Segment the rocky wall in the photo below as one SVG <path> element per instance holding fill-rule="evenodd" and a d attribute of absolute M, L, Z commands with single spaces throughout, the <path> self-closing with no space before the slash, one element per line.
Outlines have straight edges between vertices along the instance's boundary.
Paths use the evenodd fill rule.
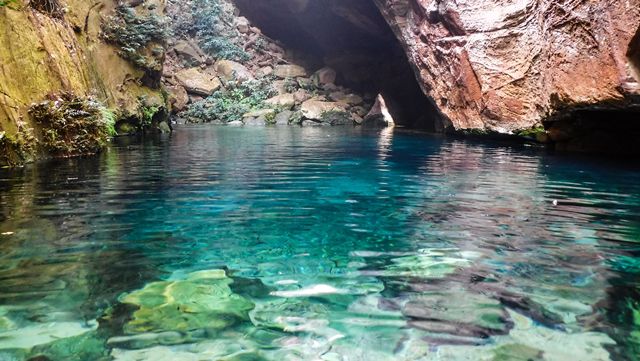
<path fill-rule="evenodd" d="M 43 100 L 52 94 L 71 92 L 80 96 L 92 96 L 113 110 L 120 119 L 143 119 L 145 108 L 161 109 L 165 107 L 165 101 L 158 86 L 153 85 L 147 86 L 148 73 L 122 57 L 120 49 L 103 41 L 101 25 L 104 18 L 111 15 L 119 2 L 115 0 L 65 0 L 60 3 L 60 12 L 54 15 L 37 9 L 27 0 L 20 0 L 0 8 L 0 132 L 3 139 L 20 139 L 28 149 L 25 155 L 9 157 L 7 148 L 1 150 L 5 163 L 7 159 L 19 162 L 21 157 L 33 159 L 48 156 L 38 151 L 39 125 L 32 120 L 28 113 L 30 105 Z M 164 12 L 164 0 L 129 1 L 139 13 L 162 16 Z M 153 55 L 162 59 L 164 53 Z"/>
<path fill-rule="evenodd" d="M 572 116 L 576 110 L 607 110 L 638 111 L 640 90 L 638 30 L 640 23 L 640 0 L 614 1 L 542 0 L 374 0 L 407 52 L 425 93 L 432 98 L 452 129 L 459 130 L 470 129 L 503 133 L 516 132 Z M 602 118 L 602 122 L 614 122 L 610 127 L 615 127 L 615 120 Z"/>

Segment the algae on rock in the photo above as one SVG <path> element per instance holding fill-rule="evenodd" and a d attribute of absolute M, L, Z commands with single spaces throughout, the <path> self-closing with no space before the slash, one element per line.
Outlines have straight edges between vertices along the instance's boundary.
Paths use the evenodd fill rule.
<path fill-rule="evenodd" d="M 153 282 L 138 290 L 121 297 L 120 302 L 140 307 L 133 314 L 133 318 L 124 327 L 124 331 L 129 334 L 152 332 L 177 331 L 184 332 L 201 329 L 216 331 L 224 329 L 240 322 L 249 320 L 248 312 L 254 308 L 254 304 L 243 297 L 232 292 L 229 286 L 233 281 L 225 275 L 224 270 L 210 270 L 192 273 L 182 280 Z"/>

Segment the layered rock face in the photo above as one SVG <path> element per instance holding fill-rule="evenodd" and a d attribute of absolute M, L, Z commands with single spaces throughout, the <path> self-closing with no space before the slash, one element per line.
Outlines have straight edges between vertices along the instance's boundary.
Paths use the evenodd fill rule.
<path fill-rule="evenodd" d="M 117 15 L 116 10 L 126 5 L 128 19 L 120 19 L 116 32 L 134 31 L 120 27 L 128 21 L 129 25 L 142 23 L 141 19 L 160 19 L 164 12 L 164 0 L 132 1 L 105 0 L 89 1 L 82 0 L 48 1 L 37 1 L 17 0 L 0 7 L 0 163 L 17 163 L 48 156 L 42 146 L 42 127 L 28 112 L 33 103 L 57 99 L 61 93 L 71 93 L 100 103 L 120 120 L 139 124 L 148 121 L 164 108 L 166 103 L 160 91 L 159 83 L 164 55 L 163 43 L 151 38 L 136 51 L 136 61 L 124 54 L 124 47 L 105 38 L 105 22 Z M 150 66 L 139 66 L 145 60 Z"/>
<path fill-rule="evenodd" d="M 575 115 L 577 110 L 610 110 L 639 111 L 640 99 L 640 34 L 640 0 L 616 1 L 536 0 L 374 0 L 405 48 L 422 84 L 424 92 L 434 100 L 441 113 L 454 129 L 479 129 L 505 133 L 539 126 L 545 121 L 547 128 L 553 128 L 554 121 Z M 604 122 L 615 122 L 615 119 L 600 119 Z"/>

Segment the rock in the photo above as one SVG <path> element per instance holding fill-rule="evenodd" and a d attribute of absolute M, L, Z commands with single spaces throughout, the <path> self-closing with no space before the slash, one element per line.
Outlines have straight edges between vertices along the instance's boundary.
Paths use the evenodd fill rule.
<path fill-rule="evenodd" d="M 296 80 L 299 87 L 307 90 L 311 90 L 311 89 L 315 88 L 314 84 L 312 79 L 303 77 L 300 77 Z"/>
<path fill-rule="evenodd" d="M 189 68 L 177 72 L 175 76 L 177 80 L 184 88 L 189 93 L 204 96 L 209 96 L 222 85 L 221 84 L 217 77 L 205 74 L 197 68 Z"/>
<path fill-rule="evenodd" d="M 508 313 L 498 301 L 479 294 L 457 290 L 446 290 L 442 292 L 435 292 L 414 298 L 405 304 L 402 310 L 402 314 L 412 319 L 409 325 L 437 334 L 444 334 L 456 336 L 477 338 L 481 339 L 491 335 L 506 335 L 513 326 Z"/>
<path fill-rule="evenodd" d="M 162 133 L 171 133 L 171 129 L 169 125 L 166 121 L 163 121 L 158 124 L 158 130 Z"/>
<path fill-rule="evenodd" d="M 302 67 L 297 65 L 277 65 L 274 69 L 274 75 L 279 78 L 283 79 L 288 78 L 305 77 L 307 74 L 306 70 Z"/>
<path fill-rule="evenodd" d="M 372 108 L 369 112 L 364 118 L 362 125 L 367 126 L 387 126 L 394 125 L 394 121 L 386 105 L 386 103 L 382 95 L 378 95 L 374 104 Z"/>
<path fill-rule="evenodd" d="M 172 113 L 177 113 L 183 111 L 186 107 L 189 102 L 189 97 L 187 92 L 183 86 L 178 85 L 176 86 L 166 87 L 169 94 L 169 102 L 171 106 Z"/>
<path fill-rule="evenodd" d="M 259 116 L 261 117 L 257 117 L 245 118 L 243 121 L 244 125 L 249 126 L 263 126 L 267 125 L 269 121 L 268 120 L 265 116 Z"/>
<path fill-rule="evenodd" d="M 321 86 L 327 84 L 335 84 L 336 79 L 337 75 L 336 71 L 329 67 L 325 67 L 315 72 L 312 78 L 316 86 Z"/>
<path fill-rule="evenodd" d="M 134 312 L 131 319 L 122 327 L 126 334 L 154 333 L 171 331 L 184 332 L 200 329 L 215 330 L 221 330 L 244 320 L 248 320 L 248 311 L 255 307 L 250 301 L 232 292 L 229 286 L 233 281 L 225 276 L 224 270 L 209 270 L 191 273 L 181 280 L 163 281 L 148 283 L 144 288 L 125 295 L 120 298 L 120 302 L 138 307 Z"/>
<path fill-rule="evenodd" d="M 303 126 L 322 126 L 323 124 L 322 122 L 311 120 L 306 119 L 302 120 L 300 124 Z"/>
<path fill-rule="evenodd" d="M 302 89 L 298 89 L 293 95 L 294 97 L 295 103 L 300 104 L 307 100 L 311 98 L 311 94 L 309 94 L 306 90 Z"/>
<path fill-rule="evenodd" d="M 257 76 L 260 77 L 264 77 L 273 74 L 273 68 L 270 66 L 264 66 L 257 71 Z"/>
<path fill-rule="evenodd" d="M 288 88 L 287 81 L 283 80 L 277 80 L 272 82 L 272 86 L 275 91 L 280 95 L 289 93 L 288 90 Z"/>
<path fill-rule="evenodd" d="M 249 32 L 250 28 L 250 23 L 246 17 L 241 16 L 235 18 L 235 24 L 237 29 L 240 33 L 245 34 Z"/>
<path fill-rule="evenodd" d="M 275 116 L 276 112 L 274 109 L 258 109 L 260 110 L 255 110 L 247 113 L 243 115 L 243 118 L 255 118 L 263 116 L 270 117 L 271 117 Z"/>
<path fill-rule="evenodd" d="M 285 110 L 277 114 L 274 119 L 274 124 L 277 125 L 288 125 L 290 119 L 294 113 L 294 112 L 289 110 Z"/>
<path fill-rule="evenodd" d="M 367 109 L 362 106 L 357 106 L 352 108 L 351 107 L 351 112 L 358 115 L 358 116 L 363 117 L 368 113 Z"/>
<path fill-rule="evenodd" d="M 197 45 L 191 43 L 183 40 L 178 40 L 173 47 L 173 49 L 177 55 L 191 65 L 197 65 L 201 64 L 205 62 L 206 58 L 203 54 L 202 50 L 196 47 Z"/>
<path fill-rule="evenodd" d="M 323 113 L 321 118 L 321 122 L 326 123 L 333 125 L 344 125 L 353 124 L 353 120 L 351 114 L 345 111 L 331 111 Z"/>
<path fill-rule="evenodd" d="M 611 1 L 589 1 L 577 3 L 571 8 L 569 17 L 556 0 L 524 0 L 510 2 L 508 7 L 502 0 L 478 0 L 474 1 L 423 2 L 424 6 L 409 6 L 405 15 L 395 15 L 392 6 L 382 5 L 382 13 L 405 47 L 425 90 L 455 129 L 483 129 L 502 132 L 533 128 L 549 117 L 566 114 L 572 110 L 589 108 L 615 108 L 629 102 L 640 103 L 640 89 L 625 92 L 625 84 L 631 78 L 636 85 L 640 80 L 640 75 L 636 69 L 639 57 L 628 56 L 638 47 L 632 39 L 639 33 L 640 15 L 637 2 Z M 562 24 L 562 26 L 541 27 L 534 19 L 543 19 L 544 24 Z"/>
<path fill-rule="evenodd" d="M 319 100 L 311 99 L 304 102 L 301 106 L 301 111 L 305 119 L 310 119 L 320 121 L 324 113 L 331 111 L 345 111 L 345 105 L 341 103 L 323 101 Z"/>
<path fill-rule="evenodd" d="M 245 124 L 241 121 L 238 120 L 234 121 L 233 121 L 226 123 L 226 125 L 231 126 L 242 126 Z"/>
<path fill-rule="evenodd" d="M 235 80 L 242 81 L 251 80 L 254 78 L 250 71 L 243 65 L 237 62 L 229 60 L 218 60 L 214 66 L 216 72 L 224 79 L 228 81 Z"/>
<path fill-rule="evenodd" d="M 358 105 L 363 103 L 363 98 L 358 95 L 354 94 L 346 94 L 342 92 L 338 91 L 330 94 L 329 97 L 333 100 L 337 102 L 341 102 L 353 106 Z"/>
<path fill-rule="evenodd" d="M 280 94 L 282 95 L 278 95 L 266 100 L 265 103 L 269 105 L 287 107 L 285 108 L 290 108 L 294 106 L 296 102 L 294 95 L 295 94 Z"/>
<path fill-rule="evenodd" d="M 322 87 L 323 90 L 330 92 L 338 90 L 338 88 L 335 84 L 331 83 L 326 83 L 328 84 L 324 84 Z"/>

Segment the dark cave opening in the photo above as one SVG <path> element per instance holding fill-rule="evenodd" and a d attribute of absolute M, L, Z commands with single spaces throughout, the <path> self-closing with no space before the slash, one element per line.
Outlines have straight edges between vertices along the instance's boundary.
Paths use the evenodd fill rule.
<path fill-rule="evenodd" d="M 280 42 L 298 59 L 302 60 L 307 67 L 314 71 L 328 65 L 338 73 L 336 83 L 365 94 L 382 94 L 397 125 L 430 131 L 440 131 L 440 116 L 434 104 L 422 91 L 412 68 L 400 43 L 372 0 L 327 0 L 319 1 L 297 0 L 266 0 L 257 2 L 253 0 L 234 0 L 242 16 L 246 17 L 266 35 Z"/>
<path fill-rule="evenodd" d="M 629 59 L 631 64 L 634 68 L 636 75 L 638 79 L 636 80 L 640 81 L 640 26 L 631 41 L 628 48 L 627 55 Z"/>

